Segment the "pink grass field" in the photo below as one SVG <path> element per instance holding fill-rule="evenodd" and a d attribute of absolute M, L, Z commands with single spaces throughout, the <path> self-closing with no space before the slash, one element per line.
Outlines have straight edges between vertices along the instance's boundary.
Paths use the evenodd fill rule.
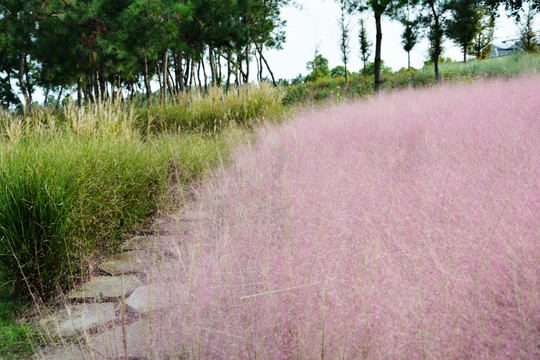
<path fill-rule="evenodd" d="M 382 96 L 373 100 L 304 114 L 286 124 L 261 128 L 254 143 L 237 151 L 233 167 L 222 169 L 201 188 L 200 207 L 212 216 L 202 224 L 194 238 L 181 245 L 182 257 L 176 274 L 167 274 L 175 283 L 176 310 L 157 322 L 161 341 L 177 344 L 186 358 L 207 359 L 540 359 L 540 77 L 439 87 L 423 91 L 406 91 Z"/>

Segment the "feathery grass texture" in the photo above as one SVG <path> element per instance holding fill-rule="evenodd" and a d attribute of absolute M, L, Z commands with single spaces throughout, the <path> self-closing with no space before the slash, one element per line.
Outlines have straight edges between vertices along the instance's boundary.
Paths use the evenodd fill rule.
<path fill-rule="evenodd" d="M 61 115 L 48 111 L 36 112 L 34 119 L 18 118 L 6 113 L 1 114 L 0 127 L 0 279 L 10 282 L 15 295 L 24 296 L 32 292 L 42 296 L 53 295 L 72 286 L 75 278 L 85 274 L 98 256 L 115 251 L 121 237 L 137 228 L 137 224 L 146 219 L 170 193 L 170 186 L 183 185 L 199 176 L 210 167 L 215 166 L 227 154 L 227 134 L 181 134 L 143 135 L 143 129 L 137 129 L 135 108 L 118 104 L 100 104 L 82 109 L 67 107 Z"/>
<path fill-rule="evenodd" d="M 165 105 L 156 104 L 139 110 L 137 127 L 152 133 L 194 131 L 214 132 L 223 130 L 231 125 L 251 126 L 264 120 L 277 120 L 281 118 L 284 112 L 281 95 L 276 89 L 265 83 L 257 85 L 249 85 L 236 88 L 232 88 L 226 93 L 222 87 L 211 87 L 204 94 L 200 91 L 186 92 L 172 98 L 170 103 Z"/>
<path fill-rule="evenodd" d="M 234 167 L 222 171 L 203 191 L 201 207 L 211 215 L 192 242 L 183 245 L 183 257 L 176 274 L 178 309 L 167 315 L 156 329 L 157 339 L 183 345 L 182 351 L 188 358 L 291 359 L 440 359 L 445 358 L 530 359 L 540 357 L 540 118 L 540 78 L 519 79 L 478 82 L 471 85 L 449 85 L 422 91 L 406 91 L 299 117 L 293 124 L 261 129 L 255 146 L 237 152 Z"/>

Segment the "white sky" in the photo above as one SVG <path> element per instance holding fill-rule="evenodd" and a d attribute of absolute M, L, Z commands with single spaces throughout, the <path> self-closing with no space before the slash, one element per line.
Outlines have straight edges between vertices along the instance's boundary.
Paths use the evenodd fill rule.
<path fill-rule="evenodd" d="M 284 8 L 281 15 L 287 22 L 285 30 L 287 40 L 281 51 L 271 50 L 267 51 L 265 56 L 276 78 L 293 79 L 299 74 L 307 75 L 306 63 L 313 58 L 316 44 L 319 44 L 319 52 L 329 60 L 329 69 L 342 64 L 338 42 L 340 34 L 338 24 L 339 6 L 335 0 L 296 0 L 302 6 L 301 10 L 291 6 Z M 385 65 L 397 70 L 407 66 L 407 53 L 402 49 L 401 36 L 403 29 L 402 24 L 385 18 L 382 25 L 383 38 L 382 43 L 382 55 Z M 351 28 L 350 51 L 350 60 L 348 68 L 352 71 L 358 71 L 362 66 L 359 56 L 358 35 L 358 18 L 363 15 L 372 43 L 375 39 L 375 23 L 372 15 L 366 12 L 362 15 L 357 14 L 349 16 Z M 508 19 L 507 15 L 501 7 L 501 15 L 497 21 L 495 33 L 495 44 L 499 43 L 508 36 L 515 37 L 518 31 L 513 19 Z M 411 52 L 411 66 L 418 68 L 422 67 L 427 57 L 428 42 L 422 39 Z M 443 56 L 458 60 L 462 60 L 462 52 L 448 40 L 444 42 L 445 51 Z M 374 48 L 370 60 L 373 61 L 374 53 Z"/>

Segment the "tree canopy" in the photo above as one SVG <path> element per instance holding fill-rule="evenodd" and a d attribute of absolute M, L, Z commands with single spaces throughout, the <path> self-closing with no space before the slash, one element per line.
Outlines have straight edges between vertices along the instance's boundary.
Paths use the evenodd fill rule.
<path fill-rule="evenodd" d="M 151 97 L 150 80 L 159 74 L 161 93 L 170 94 L 193 86 L 239 84 L 247 82 L 250 76 L 250 60 L 255 59 L 257 78 L 262 79 L 264 70 L 272 72 L 264 57 L 264 49 L 280 48 L 285 38 L 283 30 L 284 22 L 281 18 L 281 9 L 291 0 L 192 0 L 188 1 L 168 0 L 25 0 L 3 0 L 0 4 L 0 83 L 0 101 L 3 106 L 18 105 L 9 81 L 16 80 L 25 100 L 26 107 L 31 106 L 33 90 L 38 86 L 46 91 L 77 87 L 79 101 L 94 101 L 127 92 L 143 91 Z"/>

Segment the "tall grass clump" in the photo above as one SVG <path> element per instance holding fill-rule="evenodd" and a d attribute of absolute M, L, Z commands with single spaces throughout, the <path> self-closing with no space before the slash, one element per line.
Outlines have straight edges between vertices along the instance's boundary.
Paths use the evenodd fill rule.
<path fill-rule="evenodd" d="M 139 109 L 138 127 L 142 129 L 146 128 L 148 132 L 153 133 L 176 131 L 189 132 L 195 131 L 212 132 L 218 132 L 232 125 L 246 126 L 250 127 L 264 120 L 278 120 L 283 114 L 284 109 L 281 102 L 281 94 L 276 89 L 265 83 L 257 85 L 249 85 L 241 87 L 232 87 L 227 91 L 222 87 L 211 87 L 207 89 L 181 93 L 173 97 L 168 104 L 155 104 Z"/>
<path fill-rule="evenodd" d="M 157 161 L 148 146 L 137 140 L 132 133 L 119 134 L 109 127 L 94 128 L 84 135 L 74 119 L 69 129 L 42 129 L 22 124 L 21 137 L 0 143 L 0 220 L 0 259 L 1 273 L 5 280 L 13 281 L 13 287 L 20 294 L 37 293 L 41 295 L 49 295 L 65 289 L 88 263 L 90 255 L 111 249 L 122 233 L 149 214 L 156 206 L 156 195 L 163 184 L 165 161 Z"/>
<path fill-rule="evenodd" d="M 255 145 L 236 152 L 235 166 L 223 170 L 201 190 L 201 209 L 210 214 L 191 241 L 181 245 L 182 255 L 176 274 L 169 274 L 175 285 L 177 308 L 157 322 L 155 345 L 175 344 L 185 358 L 295 359 L 445 359 L 531 359 L 540 357 L 540 153 L 540 78 L 532 78 L 438 87 L 427 91 L 407 91 L 379 97 L 370 101 L 299 116 L 295 122 L 277 127 L 262 127 Z"/>
<path fill-rule="evenodd" d="M 137 109 L 127 104 L 103 103 L 80 108 L 71 105 L 59 112 L 36 108 L 32 117 L 18 117 L 4 111 L 0 116 L 0 283 L 8 284 L 14 297 L 25 298 L 32 294 L 45 298 L 69 289 L 91 270 L 100 257 L 116 250 L 119 243 L 126 234 L 136 231 L 172 194 L 171 189 L 181 187 L 197 178 L 209 168 L 218 164 L 226 156 L 230 131 L 220 128 L 220 132 L 180 133 L 176 131 L 152 134 L 143 126 L 139 127 Z"/>

